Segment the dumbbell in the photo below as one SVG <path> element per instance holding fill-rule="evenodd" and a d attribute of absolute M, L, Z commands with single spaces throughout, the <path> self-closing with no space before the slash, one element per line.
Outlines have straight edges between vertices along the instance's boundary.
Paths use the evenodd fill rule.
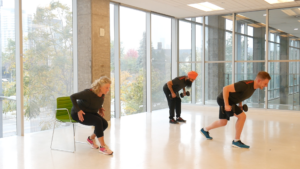
<path fill-rule="evenodd" d="M 186 93 L 186 96 L 190 96 L 190 92 L 188 90 Z M 182 93 L 180 95 L 182 99 L 184 96 L 184 94 Z"/>
<path fill-rule="evenodd" d="M 246 113 L 248 111 L 248 107 L 245 103 L 242 107 L 242 108 Z M 232 106 L 233 113 L 235 113 L 235 108 L 233 107 L 238 105 L 235 104 L 233 105 Z"/>
<path fill-rule="evenodd" d="M 245 112 L 249 111 L 248 110 L 248 106 L 245 104 L 244 103 L 243 107 L 242 107 Z M 232 112 L 235 113 L 235 109 L 237 109 L 234 107 L 238 105 L 234 104 L 230 106 L 232 106 Z M 222 111 L 224 111 L 225 111 L 225 107 L 222 107 Z M 225 112 L 223 112 L 223 113 L 224 113 Z"/>

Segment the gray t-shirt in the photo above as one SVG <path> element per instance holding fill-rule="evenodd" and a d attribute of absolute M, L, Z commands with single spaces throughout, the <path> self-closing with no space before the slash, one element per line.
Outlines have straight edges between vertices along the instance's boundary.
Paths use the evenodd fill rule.
<path fill-rule="evenodd" d="M 86 89 L 82 91 L 77 93 L 72 94 L 70 97 L 73 104 L 72 110 L 71 111 L 72 113 L 76 113 L 81 110 L 86 113 L 97 113 L 100 108 L 102 108 L 102 107 L 104 100 L 105 95 L 104 94 L 100 97 L 92 91 L 90 90 L 92 89 Z"/>
<path fill-rule="evenodd" d="M 179 76 L 181 77 L 177 77 L 172 80 L 173 85 L 172 86 L 174 93 L 177 93 L 178 92 L 185 87 L 186 87 L 186 82 L 185 80 L 186 76 Z"/>
<path fill-rule="evenodd" d="M 254 81 L 252 80 L 247 80 L 243 81 L 240 81 L 236 83 L 234 83 L 234 87 L 236 92 L 230 93 L 229 94 L 229 102 L 235 104 L 239 103 L 251 97 L 255 91 L 254 86 Z M 218 98 L 223 99 L 223 91 L 219 94 Z"/>

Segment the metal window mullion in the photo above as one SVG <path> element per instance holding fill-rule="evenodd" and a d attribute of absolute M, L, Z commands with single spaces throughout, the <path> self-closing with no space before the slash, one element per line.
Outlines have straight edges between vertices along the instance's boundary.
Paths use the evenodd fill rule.
<path fill-rule="evenodd" d="M 191 44 L 192 62 L 195 62 L 196 60 L 196 25 L 195 23 L 191 23 Z M 196 88 L 195 83 L 193 86 L 192 84 L 191 97 L 191 103 L 194 104 L 196 103 Z M 196 68 L 195 63 L 191 63 L 192 67 L 192 70 L 195 71 L 196 71 Z M 195 20 L 195 18 L 191 18 L 194 20 Z"/>
<path fill-rule="evenodd" d="M 205 15 L 203 18 L 202 34 L 202 49 L 203 49 L 201 57 L 201 71 L 202 85 L 201 83 L 202 87 L 202 102 L 204 106 L 205 104 Z"/>
<path fill-rule="evenodd" d="M 146 50 L 147 56 L 146 55 L 147 73 L 147 113 L 153 112 L 152 111 L 152 105 L 151 88 L 151 83 L 152 85 L 151 77 L 152 79 L 151 66 L 152 62 L 151 58 L 151 14 L 152 13 L 148 12 L 146 14 L 146 44 L 147 52 Z"/>
<path fill-rule="evenodd" d="M 175 18 L 172 18 L 172 30 L 171 34 L 172 42 L 172 50 L 171 59 L 172 75 L 171 74 L 172 79 L 176 78 L 178 75 L 178 68 L 179 62 L 178 64 L 179 50 L 179 40 L 178 42 L 179 36 L 179 20 Z"/>
<path fill-rule="evenodd" d="M 115 118 L 120 118 L 121 116 L 121 107 L 120 94 L 121 96 L 120 87 L 120 74 L 121 76 L 120 67 L 120 20 L 119 22 L 120 14 L 120 5 L 118 4 L 114 4 L 114 51 L 115 57 L 114 55 L 115 63 L 115 103 Z"/>
<path fill-rule="evenodd" d="M 16 98 L 17 108 L 17 135 L 20 136 L 24 136 L 24 121 L 23 96 L 24 98 L 23 91 L 23 49 L 22 20 L 22 0 L 16 0 L 15 3 L 15 30 L 16 54 L 16 92 L 17 100 Z"/>
<path fill-rule="evenodd" d="M 244 56 L 245 56 L 244 60 L 247 60 L 248 52 L 248 37 L 245 36 L 244 39 Z M 244 71 L 243 69 L 244 73 L 244 77 L 242 77 L 246 80 L 248 79 L 247 76 L 247 72 L 248 74 L 247 69 L 247 64 L 245 61 L 244 66 Z M 248 24 L 246 22 L 245 24 L 244 33 L 247 34 L 248 34 L 248 26 L 247 28 Z"/>
<path fill-rule="evenodd" d="M 233 13 L 233 23 L 232 27 L 233 25 L 232 32 L 232 83 L 236 82 L 235 81 L 235 52 L 236 54 L 235 48 L 236 50 L 235 45 L 236 45 L 235 42 L 236 22 L 236 15 L 237 14 Z"/>
<path fill-rule="evenodd" d="M 72 14 L 73 20 L 73 52 L 73 91 L 74 93 L 78 92 L 78 57 L 77 52 L 78 48 L 77 43 L 77 0 L 73 0 L 72 3 L 72 10 L 73 16 Z"/>
<path fill-rule="evenodd" d="M 266 13 L 266 43 L 265 41 L 266 46 L 265 59 L 265 71 L 268 72 L 268 63 L 269 47 L 269 11 L 267 8 Z M 266 87 L 265 90 L 265 109 L 268 109 L 268 87 Z"/>

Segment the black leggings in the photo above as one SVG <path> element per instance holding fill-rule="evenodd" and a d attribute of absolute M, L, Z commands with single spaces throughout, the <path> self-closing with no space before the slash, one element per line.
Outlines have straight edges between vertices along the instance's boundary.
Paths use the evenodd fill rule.
<path fill-rule="evenodd" d="M 164 87 L 163 90 L 166 96 L 168 102 L 169 110 L 169 119 L 173 119 L 174 117 L 174 109 L 176 109 L 176 117 L 180 117 L 181 113 L 181 99 L 176 97 L 177 98 L 170 99 L 170 97 L 169 97 L 171 94 L 170 90 L 166 87 Z"/>
<path fill-rule="evenodd" d="M 106 120 L 97 113 L 86 113 L 85 111 L 85 115 L 83 115 L 84 120 L 81 122 L 78 117 L 78 113 L 73 113 L 73 111 L 71 115 L 73 119 L 81 124 L 82 124 L 90 126 L 95 126 L 94 134 L 99 138 L 104 136 L 104 131 L 108 126 L 108 124 Z"/>

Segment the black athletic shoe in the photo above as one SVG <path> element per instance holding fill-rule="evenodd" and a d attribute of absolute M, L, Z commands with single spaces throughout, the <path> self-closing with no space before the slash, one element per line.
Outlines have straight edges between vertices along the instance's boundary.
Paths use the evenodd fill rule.
<path fill-rule="evenodd" d="M 178 122 L 173 119 L 169 119 L 171 120 L 169 122 L 173 124 L 178 124 Z"/>
<path fill-rule="evenodd" d="M 187 121 L 181 118 L 182 117 L 177 117 L 176 120 L 178 122 L 185 122 Z"/>

